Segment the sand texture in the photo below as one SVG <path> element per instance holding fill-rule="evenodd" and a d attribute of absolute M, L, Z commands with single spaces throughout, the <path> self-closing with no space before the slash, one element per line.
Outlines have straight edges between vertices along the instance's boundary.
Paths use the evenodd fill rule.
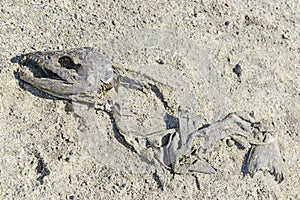
<path fill-rule="evenodd" d="M 42 0 L 1 0 L 0 5 L 0 150 L 0 199 L 300 199 L 300 146 L 299 142 L 300 122 L 300 2 L 295 0 L 285 1 L 241 1 L 237 0 L 211 1 L 185 1 L 173 0 L 151 1 L 113 1 L 83 0 L 74 1 Z M 216 172 L 212 174 L 197 173 L 173 174 L 163 166 L 149 162 L 125 144 L 129 139 L 116 134 L 113 117 L 102 110 L 80 106 L 71 111 L 68 102 L 45 93 L 19 80 L 16 57 L 29 52 L 71 49 L 79 47 L 93 47 L 110 59 L 114 66 L 121 68 L 123 77 L 134 78 L 150 86 L 140 92 L 119 89 L 118 94 L 107 93 L 123 110 L 123 116 L 118 119 L 123 129 L 136 131 L 142 136 L 168 128 L 176 127 L 179 107 L 202 117 L 203 124 L 210 124 L 233 112 L 248 112 L 263 125 L 263 129 L 274 132 L 284 163 L 284 181 L 279 185 L 268 171 L 259 171 L 252 177 L 245 173 L 245 157 L 250 148 L 242 148 L 228 139 L 219 141 L 216 150 L 206 154 L 205 159 Z M 80 123 L 73 113 L 78 111 L 85 121 L 85 128 L 80 127 Z"/>

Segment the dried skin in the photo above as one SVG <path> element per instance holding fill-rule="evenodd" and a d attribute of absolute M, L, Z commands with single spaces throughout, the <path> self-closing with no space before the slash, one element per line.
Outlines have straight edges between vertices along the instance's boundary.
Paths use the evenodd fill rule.
<path fill-rule="evenodd" d="M 179 128 L 177 132 L 175 129 L 169 129 L 151 134 L 138 135 L 132 134 L 129 130 L 125 131 L 126 127 L 121 123 L 122 119 L 126 121 L 126 116 L 120 115 L 120 107 L 118 104 L 118 110 L 115 114 L 118 120 L 116 121 L 119 128 L 127 141 L 132 144 L 137 151 L 142 154 L 146 146 L 135 141 L 147 141 L 148 147 L 152 149 L 154 153 L 154 157 L 163 165 L 174 172 L 181 174 L 197 172 L 206 173 L 214 173 L 215 169 L 203 159 L 204 155 L 214 150 L 220 140 L 226 138 L 230 138 L 239 143 L 246 144 L 251 150 L 246 165 L 247 171 L 252 177 L 258 170 L 266 170 L 275 176 L 275 180 L 279 183 L 283 180 L 283 161 L 278 147 L 274 142 L 275 139 L 272 133 L 259 130 L 258 123 L 252 121 L 243 113 L 231 113 L 222 119 L 206 126 L 201 126 L 201 117 L 197 116 L 190 116 L 189 110 L 183 110 L 179 109 L 178 113 L 179 119 Z M 168 138 L 166 143 L 162 143 L 163 138 Z"/>

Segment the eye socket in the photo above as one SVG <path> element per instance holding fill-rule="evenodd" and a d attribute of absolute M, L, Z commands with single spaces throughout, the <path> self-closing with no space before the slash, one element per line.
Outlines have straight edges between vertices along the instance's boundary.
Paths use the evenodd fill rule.
<path fill-rule="evenodd" d="M 77 72 L 78 70 L 81 66 L 81 64 L 75 64 L 72 58 L 68 56 L 63 56 L 59 58 L 58 61 L 62 67 L 69 69 L 75 69 Z"/>

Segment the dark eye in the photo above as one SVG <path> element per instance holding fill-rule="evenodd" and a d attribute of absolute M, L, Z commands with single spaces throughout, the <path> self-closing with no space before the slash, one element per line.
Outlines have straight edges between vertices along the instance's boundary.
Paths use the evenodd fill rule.
<path fill-rule="evenodd" d="M 72 58 L 68 56 L 63 56 L 59 58 L 58 61 L 62 67 L 69 69 L 75 69 L 77 72 L 78 70 L 79 69 L 81 65 L 79 64 L 75 64 Z"/>

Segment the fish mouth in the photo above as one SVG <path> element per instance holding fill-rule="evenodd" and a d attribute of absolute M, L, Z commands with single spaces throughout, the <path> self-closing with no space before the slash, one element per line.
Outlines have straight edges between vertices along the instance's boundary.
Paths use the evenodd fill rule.
<path fill-rule="evenodd" d="M 25 55 L 21 55 L 20 64 L 20 65 L 23 69 L 27 69 L 32 72 L 32 74 L 36 77 L 40 78 L 48 76 L 50 72 L 53 73 L 49 70 L 46 70 L 45 66 L 44 65 L 44 60 L 39 57 L 39 56 L 32 54 L 23 54 Z"/>
<path fill-rule="evenodd" d="M 43 52 L 35 52 L 31 53 L 20 55 L 19 63 L 20 67 L 18 69 L 18 76 L 21 81 L 26 83 L 46 93 L 59 98 L 64 99 L 70 100 L 72 95 L 77 94 L 76 88 L 72 88 L 74 84 L 67 81 L 63 79 L 57 74 L 50 69 L 54 69 L 53 68 L 51 60 L 53 61 L 53 57 L 48 56 L 43 54 Z"/>
<path fill-rule="evenodd" d="M 50 70 L 48 66 L 49 64 L 49 60 L 51 60 L 51 56 L 49 55 L 42 55 L 42 52 L 36 52 L 34 53 L 25 54 L 21 55 L 21 57 L 19 63 L 23 71 L 30 71 L 33 76 L 37 78 L 46 78 L 58 80 L 62 80 L 66 81 L 56 73 Z"/>

